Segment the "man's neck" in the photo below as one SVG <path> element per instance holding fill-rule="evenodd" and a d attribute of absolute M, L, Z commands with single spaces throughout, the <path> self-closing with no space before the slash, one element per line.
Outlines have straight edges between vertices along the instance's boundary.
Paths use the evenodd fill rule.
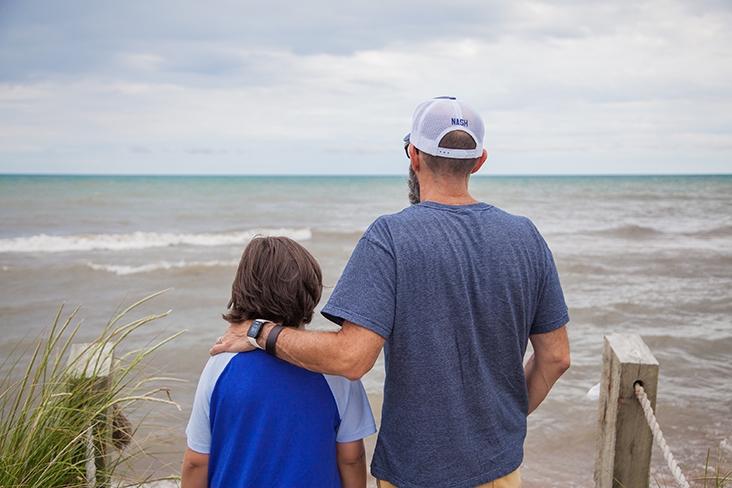
<path fill-rule="evenodd" d="M 433 202 L 446 205 L 453 206 L 461 206 L 474 204 L 479 202 L 468 195 L 467 198 L 436 198 L 422 197 L 422 202 Z"/>
<path fill-rule="evenodd" d="M 422 202 L 430 201 L 446 205 L 457 206 L 468 205 L 478 203 L 470 194 L 467 187 L 467 181 L 463 182 L 453 182 L 453 184 L 447 184 L 443 181 L 441 182 L 430 182 L 420 186 L 420 198 Z"/>

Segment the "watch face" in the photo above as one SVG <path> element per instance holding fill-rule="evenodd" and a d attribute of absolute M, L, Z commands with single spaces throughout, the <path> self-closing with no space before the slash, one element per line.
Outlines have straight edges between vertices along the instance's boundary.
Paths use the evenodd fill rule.
<path fill-rule="evenodd" d="M 259 335 L 262 328 L 265 322 L 264 322 L 260 320 L 257 320 L 253 321 L 247 333 L 247 336 L 256 339 Z"/>

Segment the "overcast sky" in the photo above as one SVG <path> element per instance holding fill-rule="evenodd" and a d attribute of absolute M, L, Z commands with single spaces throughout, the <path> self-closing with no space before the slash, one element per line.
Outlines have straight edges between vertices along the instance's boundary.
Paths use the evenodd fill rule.
<path fill-rule="evenodd" d="M 0 173 L 167 174 L 405 174 L 407 165 L 401 142 L 409 127 L 413 108 L 424 99 L 447 94 L 465 99 L 482 113 L 486 126 L 485 146 L 491 155 L 481 174 L 557 174 L 732 173 L 732 3 L 728 0 L 533 1 L 437 0 L 408 1 L 200 1 L 0 0 Z"/>

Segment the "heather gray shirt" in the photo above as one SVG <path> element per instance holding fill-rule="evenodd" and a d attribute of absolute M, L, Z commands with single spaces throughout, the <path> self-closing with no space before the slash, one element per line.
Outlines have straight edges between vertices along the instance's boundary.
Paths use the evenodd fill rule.
<path fill-rule="evenodd" d="M 535 226 L 526 218 L 514 216 L 485 203 L 463 206 L 449 206 L 425 201 L 392 215 L 382 216 L 373 223 L 360 240 L 322 314 L 337 323 L 347 320 L 376 332 L 387 340 L 385 347 L 386 374 L 382 420 L 372 464 L 372 474 L 401 488 L 434 486 L 471 487 L 502 477 L 518 468 L 522 462 L 528 400 L 522 363 L 529 335 L 549 332 L 566 324 L 569 319 L 552 254 Z"/>

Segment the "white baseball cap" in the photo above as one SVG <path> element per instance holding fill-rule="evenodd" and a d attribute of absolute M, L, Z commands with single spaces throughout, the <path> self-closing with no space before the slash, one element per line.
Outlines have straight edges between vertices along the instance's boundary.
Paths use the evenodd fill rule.
<path fill-rule="evenodd" d="M 438 97 L 420 103 L 415 110 L 413 117 L 411 133 L 404 138 L 405 147 L 411 142 L 417 149 L 431 155 L 457 159 L 470 159 L 480 157 L 483 151 L 484 126 L 482 118 L 474 108 L 467 103 L 452 97 Z M 475 149 L 455 149 L 438 147 L 441 140 L 448 132 L 459 130 L 466 132 L 472 136 L 477 145 Z"/>

